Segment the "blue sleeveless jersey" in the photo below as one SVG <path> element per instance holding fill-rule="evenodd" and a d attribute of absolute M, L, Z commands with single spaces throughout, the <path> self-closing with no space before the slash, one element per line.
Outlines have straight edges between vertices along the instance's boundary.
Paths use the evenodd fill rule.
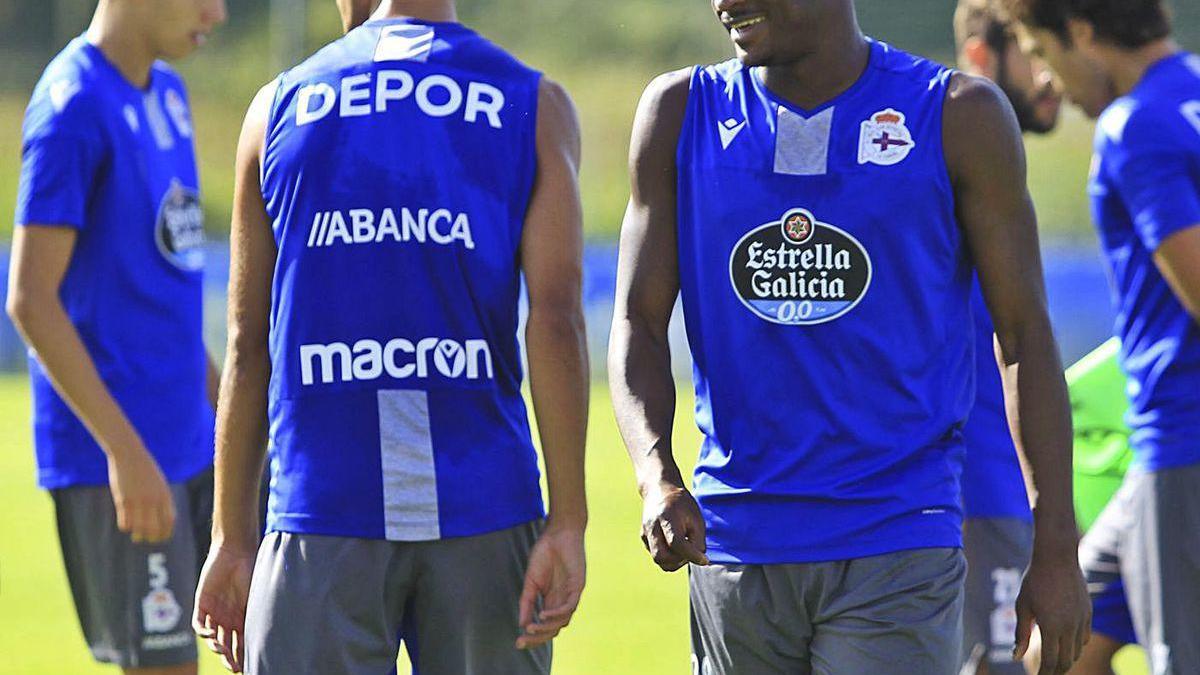
<path fill-rule="evenodd" d="M 80 36 L 71 42 L 46 68 L 29 101 L 23 128 L 22 163 L 15 217 L 18 226 L 63 226 L 78 230 L 75 245 L 58 294 L 103 382 L 170 482 L 183 482 L 212 465 L 214 414 L 207 396 L 207 357 L 203 340 L 203 273 L 205 236 L 193 144 L 193 128 L 183 80 L 165 63 L 154 63 L 145 89 L 128 82 L 99 49 Z M 37 356 L 31 352 L 29 367 L 32 388 L 34 437 L 40 486 L 50 489 L 108 483 L 107 459 L 100 447 L 55 389 Z"/>
<path fill-rule="evenodd" d="M 1154 263 L 1154 254 L 1161 244 L 1177 232 L 1200 225 L 1200 56 L 1181 52 L 1153 64 L 1130 93 L 1116 100 L 1102 115 L 1096 127 L 1095 156 L 1089 189 L 1094 217 L 1109 270 L 1116 313 L 1115 334 L 1121 340 L 1120 363 L 1128 378 L 1130 442 L 1137 464 L 1150 471 L 1200 463 L 1200 324 L 1182 305 Z"/>
<path fill-rule="evenodd" d="M 704 437 L 693 485 L 706 521 L 710 557 L 717 562 L 790 563 L 846 559 L 920 547 L 952 547 L 961 545 L 960 473 L 963 450 L 961 428 L 973 400 L 975 355 L 969 298 L 972 270 L 954 214 L 953 195 L 942 149 L 942 106 L 951 71 L 872 41 L 868 66 L 854 86 L 817 109 L 803 110 L 766 90 L 759 71 L 733 61 L 694 70 L 678 150 L 678 256 L 682 301 L 694 365 L 697 421 Z"/>
<path fill-rule="evenodd" d="M 520 388 L 522 373 L 518 344 L 519 244 L 534 177 L 536 109 L 540 76 L 461 24 L 395 19 L 368 22 L 280 77 L 264 143 L 263 192 L 278 249 L 272 292 L 270 351 L 273 370 L 269 393 L 271 472 L 268 530 L 409 541 L 472 535 L 513 526 L 543 516 L 536 457 Z"/>

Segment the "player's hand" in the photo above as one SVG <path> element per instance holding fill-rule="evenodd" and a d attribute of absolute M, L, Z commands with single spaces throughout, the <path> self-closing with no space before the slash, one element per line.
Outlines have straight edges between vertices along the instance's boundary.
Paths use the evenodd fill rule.
<path fill-rule="evenodd" d="M 1049 675 L 1067 672 L 1078 659 L 1091 633 L 1091 603 L 1077 559 L 1072 550 L 1053 556 L 1039 556 L 1036 547 L 1033 560 L 1025 577 L 1016 604 L 1018 620 L 1014 660 L 1023 659 L 1029 647 L 1035 621 L 1041 633 L 1041 663 L 1037 675 Z"/>
<path fill-rule="evenodd" d="M 706 554 L 705 525 L 698 505 L 693 496 L 682 486 L 664 485 L 648 490 L 644 496 L 641 539 L 657 565 L 665 571 L 673 572 L 687 564 L 708 565 L 709 560 Z"/>
<path fill-rule="evenodd" d="M 584 546 L 584 532 L 582 527 L 557 527 L 551 521 L 532 549 L 519 604 L 519 625 L 522 632 L 516 642 L 516 648 L 523 649 L 534 647 L 550 641 L 569 623 L 578 605 L 585 584 L 586 570 Z M 539 599 L 542 610 L 538 611 Z"/>
<path fill-rule="evenodd" d="M 192 620 L 192 628 L 198 636 L 206 641 L 209 649 L 221 657 L 223 665 L 233 673 L 242 672 L 244 664 L 244 626 L 250 586 L 256 555 L 253 551 L 238 551 L 220 546 L 214 543 L 205 562 L 198 584 Z"/>
<path fill-rule="evenodd" d="M 170 488 L 157 463 L 139 440 L 135 447 L 127 447 L 124 452 L 108 454 L 108 474 L 110 489 L 116 512 L 118 528 L 131 536 L 134 543 L 155 543 L 167 540 L 171 537 L 176 515 L 175 506 Z"/>

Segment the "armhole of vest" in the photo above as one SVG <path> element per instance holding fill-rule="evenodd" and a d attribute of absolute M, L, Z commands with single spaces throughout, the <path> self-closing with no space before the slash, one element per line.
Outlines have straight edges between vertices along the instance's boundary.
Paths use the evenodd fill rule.
<path fill-rule="evenodd" d="M 266 173 L 267 153 L 271 132 L 275 125 L 278 106 L 284 87 L 285 77 L 289 71 L 284 71 L 277 76 L 275 80 L 276 85 L 265 123 L 264 131 L 260 149 L 260 168 L 259 172 L 260 186 L 260 193 L 266 204 L 267 200 L 265 174 Z"/>
<path fill-rule="evenodd" d="M 959 71 L 953 68 L 943 68 L 939 76 L 940 82 L 940 102 L 937 108 L 937 128 L 938 132 L 936 136 L 939 174 L 951 202 L 952 216 L 961 231 L 961 226 L 957 221 L 957 201 L 953 186 L 953 181 L 950 174 L 945 145 L 945 107 L 948 101 L 951 80 Z"/>
<path fill-rule="evenodd" d="M 529 160 L 528 172 L 524 178 L 524 205 L 521 211 L 521 218 L 517 234 L 517 247 L 519 252 L 520 241 L 523 236 L 526 221 L 531 204 L 536 183 L 539 158 L 537 144 L 538 126 L 540 122 L 540 89 L 544 76 L 541 71 L 533 70 L 530 103 L 533 113 L 532 117 L 533 123 L 529 126 L 527 151 Z"/>
<path fill-rule="evenodd" d="M 684 113 L 681 119 L 679 131 L 675 149 L 676 179 L 677 195 L 680 178 L 680 167 L 684 165 L 685 155 L 685 141 L 690 145 L 691 137 L 691 129 L 696 114 L 694 109 L 697 104 L 697 92 L 699 88 L 699 77 L 704 67 L 696 64 L 689 76 L 688 90 Z"/>

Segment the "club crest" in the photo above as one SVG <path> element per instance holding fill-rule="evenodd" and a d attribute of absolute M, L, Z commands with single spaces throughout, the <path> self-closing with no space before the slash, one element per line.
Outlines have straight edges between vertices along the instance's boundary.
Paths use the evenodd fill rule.
<path fill-rule="evenodd" d="M 150 591 L 142 600 L 142 609 L 143 627 L 147 633 L 162 633 L 174 629 L 178 624 L 182 616 L 182 609 L 173 592 L 167 587 Z"/>
<path fill-rule="evenodd" d="M 904 160 L 916 145 L 905 123 L 905 115 L 891 108 L 873 114 L 871 118 L 861 123 L 858 157 L 858 164 L 870 163 L 882 166 L 892 166 Z"/>

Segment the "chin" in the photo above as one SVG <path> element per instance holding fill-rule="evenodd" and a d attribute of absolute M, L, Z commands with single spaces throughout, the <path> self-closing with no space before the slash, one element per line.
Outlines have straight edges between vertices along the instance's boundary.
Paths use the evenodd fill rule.
<path fill-rule="evenodd" d="M 753 49 L 749 50 L 744 49 L 735 43 L 734 45 L 736 58 L 746 67 L 756 67 L 768 65 L 770 61 L 770 54 L 766 53 L 762 50 L 757 50 Z"/>
<path fill-rule="evenodd" d="M 194 45 L 189 44 L 187 45 L 173 45 L 162 50 L 158 57 L 167 61 L 175 61 L 183 59 L 189 56 L 195 49 Z"/>
<path fill-rule="evenodd" d="M 1057 127 L 1060 117 L 1060 108 L 1055 106 L 1053 114 L 1041 116 L 1037 120 L 1040 129 L 1040 133 L 1050 133 Z"/>
<path fill-rule="evenodd" d="M 1093 120 L 1098 119 L 1108 106 L 1109 101 L 1103 101 L 1095 100 L 1079 105 L 1087 117 Z"/>
<path fill-rule="evenodd" d="M 1048 134 L 1054 131 L 1058 124 L 1057 116 L 1055 119 L 1049 120 L 1037 120 L 1036 127 L 1029 130 L 1032 133 L 1039 135 L 1043 135 Z"/>

